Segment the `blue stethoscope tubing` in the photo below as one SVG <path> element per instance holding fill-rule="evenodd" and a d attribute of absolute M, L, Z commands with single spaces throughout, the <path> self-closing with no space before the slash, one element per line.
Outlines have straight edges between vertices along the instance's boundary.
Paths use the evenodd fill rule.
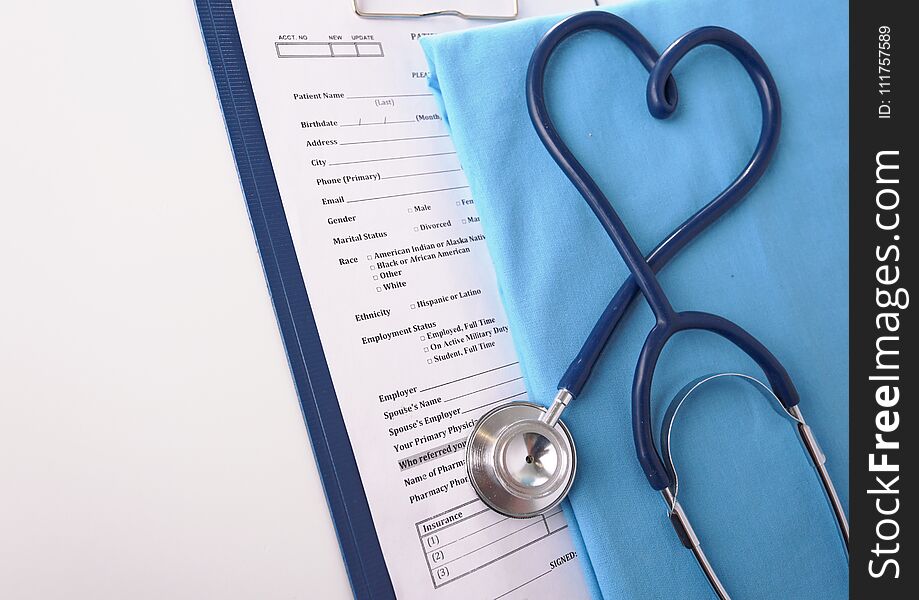
<path fill-rule="evenodd" d="M 738 325 L 718 315 L 695 311 L 675 311 L 655 274 L 696 237 L 746 196 L 764 173 L 776 149 L 781 129 L 781 108 L 778 90 L 770 71 L 757 51 L 738 34 L 718 26 L 699 27 L 680 37 L 659 56 L 645 38 L 628 22 L 608 12 L 592 11 L 571 16 L 548 31 L 537 46 L 530 60 L 526 82 L 527 107 L 536 133 L 553 159 L 588 203 L 629 269 L 630 275 L 611 300 L 575 358 L 559 382 L 559 395 L 531 430 L 537 433 L 555 426 L 568 403 L 580 394 L 613 332 L 632 300 L 639 292 L 645 297 L 656 320 L 640 351 L 632 385 L 632 429 L 637 458 L 652 488 L 661 492 L 668 507 L 670 519 L 684 546 L 691 549 L 717 596 L 727 600 L 729 596 L 707 558 L 677 498 L 676 475 L 669 447 L 669 436 L 677 410 L 690 393 L 704 383 L 727 375 L 754 381 L 772 396 L 797 425 L 799 435 L 818 473 L 834 513 L 844 544 L 848 551 L 848 521 L 825 466 L 825 457 L 799 410 L 799 395 L 785 368 L 764 345 Z M 545 102 L 545 73 L 550 58 L 561 42 L 584 30 L 604 30 L 622 41 L 649 72 L 646 94 L 648 109 L 655 118 L 664 119 L 675 113 L 679 96 L 672 74 L 673 69 L 686 54 L 702 45 L 714 45 L 729 51 L 744 68 L 755 87 L 761 104 L 762 120 L 760 136 L 751 158 L 737 177 L 720 194 L 675 229 L 645 258 L 610 202 L 564 142 L 553 123 Z M 767 377 L 769 387 L 747 375 L 725 373 L 698 379 L 674 400 L 665 416 L 661 437 L 666 463 L 660 456 L 651 427 L 651 390 L 654 371 L 665 345 L 677 332 L 703 329 L 727 339 L 754 360 Z M 468 454 L 473 457 L 487 453 L 480 449 Z"/>
<path fill-rule="evenodd" d="M 661 492 L 672 524 L 683 545 L 691 550 L 719 599 L 730 598 L 706 556 L 686 514 L 677 499 L 678 485 L 669 440 L 676 414 L 684 401 L 705 383 L 725 377 L 741 378 L 762 388 L 797 426 L 798 434 L 820 478 L 847 549 L 849 523 L 824 463 L 825 458 L 798 407 L 799 395 L 783 365 L 762 343 L 736 324 L 720 316 L 703 312 L 674 310 L 655 273 L 718 218 L 742 200 L 762 176 L 775 151 L 781 128 L 781 109 L 777 87 L 763 59 L 741 36 L 721 27 L 699 27 L 680 37 L 660 55 L 632 25 L 611 13 L 596 11 L 569 16 L 547 32 L 532 54 L 526 81 L 527 106 L 536 133 L 554 160 L 588 203 L 629 269 L 630 276 L 618 290 L 559 383 L 558 394 L 547 409 L 529 402 L 513 402 L 493 408 L 477 420 L 466 443 L 466 463 L 469 480 L 482 502 L 509 517 L 525 518 L 543 513 L 561 503 L 571 487 L 578 465 L 572 436 L 560 418 L 570 401 L 580 394 L 596 362 L 632 300 L 641 292 L 656 318 L 640 352 L 632 385 L 632 430 L 637 457 L 651 487 Z M 685 55 L 701 45 L 716 45 L 728 51 L 741 63 L 753 83 L 761 102 L 762 122 L 759 140 L 746 166 L 724 191 L 675 229 L 645 258 L 610 202 L 562 140 L 546 107 L 544 81 L 548 62 L 560 43 L 584 30 L 602 30 L 623 41 L 649 73 L 646 95 L 650 113 L 661 120 L 675 113 L 679 96 L 671 72 Z M 753 359 L 765 374 L 769 385 L 740 373 L 722 373 L 699 378 L 679 393 L 664 416 L 659 452 L 651 427 L 651 388 L 655 367 L 667 342 L 678 332 L 704 329 L 728 340 Z"/>
<path fill-rule="evenodd" d="M 672 475 L 665 466 L 655 445 L 652 430 L 650 391 L 655 366 L 667 341 L 677 332 L 695 329 L 710 331 L 730 341 L 753 359 L 764 372 L 776 396 L 788 411 L 799 403 L 799 396 L 785 368 L 765 346 L 736 324 L 720 316 L 703 312 L 674 310 L 655 274 L 682 249 L 722 215 L 742 200 L 764 173 L 777 145 L 781 128 L 781 111 L 778 90 L 766 64 L 753 47 L 740 36 L 727 29 L 711 26 L 697 28 L 680 37 L 659 56 L 641 33 L 625 20 L 608 12 L 592 11 L 568 17 L 550 30 L 535 49 L 529 64 L 526 83 L 527 104 L 532 122 L 540 139 L 552 157 L 587 202 L 621 255 L 631 274 L 612 299 L 559 383 L 559 389 L 567 389 L 574 398 L 581 392 L 612 333 L 631 301 L 640 290 L 650 306 L 656 321 L 641 350 L 634 377 L 632 394 L 633 434 L 638 459 L 651 486 L 658 491 L 673 485 Z M 743 66 L 756 88 L 762 106 L 762 126 L 759 140 L 748 163 L 734 181 L 715 198 L 675 229 L 645 258 L 626 227 L 602 191 L 564 143 L 554 125 L 546 105 L 544 89 L 545 73 L 549 59 L 560 43 L 574 34 L 589 29 L 603 30 L 620 39 L 650 72 L 646 95 L 649 110 L 654 117 L 664 119 L 673 114 L 678 104 L 677 88 L 671 74 L 676 64 L 691 50 L 706 44 L 719 46 L 732 54 Z"/>

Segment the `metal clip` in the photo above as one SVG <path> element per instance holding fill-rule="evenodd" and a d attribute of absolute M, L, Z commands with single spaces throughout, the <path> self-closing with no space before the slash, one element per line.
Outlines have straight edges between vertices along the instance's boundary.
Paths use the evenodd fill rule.
<path fill-rule="evenodd" d="M 433 16 L 454 16 L 471 20 L 511 20 L 516 19 L 519 13 L 519 0 L 513 0 L 513 12 L 510 14 L 499 15 L 477 14 L 466 13 L 460 10 L 454 9 L 445 9 L 426 12 L 413 13 L 407 12 L 376 12 L 366 11 L 360 8 L 358 0 L 352 0 L 353 10 L 359 16 L 365 18 L 417 18 Z"/>

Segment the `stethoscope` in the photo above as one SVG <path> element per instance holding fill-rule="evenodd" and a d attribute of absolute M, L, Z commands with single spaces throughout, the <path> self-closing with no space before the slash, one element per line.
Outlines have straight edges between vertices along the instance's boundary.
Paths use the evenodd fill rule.
<path fill-rule="evenodd" d="M 820 478 L 848 551 L 848 522 L 825 465 L 825 458 L 798 407 L 799 396 L 785 368 L 764 345 L 732 321 L 710 313 L 674 310 L 655 273 L 707 227 L 742 199 L 761 177 L 773 155 L 781 128 L 781 111 L 777 87 L 764 61 L 751 45 L 730 30 L 711 26 L 694 29 L 679 38 L 659 56 L 642 34 L 622 18 L 606 12 L 592 11 L 568 17 L 548 31 L 534 50 L 527 73 L 526 90 L 529 114 L 537 133 L 549 153 L 589 205 L 615 245 L 631 274 L 610 302 L 558 385 L 558 392 L 549 409 L 527 402 L 514 402 L 494 408 L 479 419 L 467 443 L 467 467 L 471 483 L 482 501 L 501 514 L 521 518 L 538 515 L 560 504 L 574 481 L 577 459 L 571 434 L 560 418 L 565 408 L 582 391 L 600 354 L 633 298 L 639 290 L 650 306 L 656 321 L 640 352 L 632 387 L 632 428 L 637 457 L 652 488 L 661 492 L 674 528 L 684 546 L 692 551 L 719 599 L 729 597 L 708 560 L 678 499 L 678 480 L 670 450 L 670 434 L 679 409 L 690 396 L 706 384 L 728 376 L 746 381 L 776 401 L 782 412 L 793 421 Z M 667 119 L 677 108 L 678 96 L 671 70 L 689 51 L 710 43 L 728 51 L 742 64 L 757 90 L 762 110 L 762 131 L 753 155 L 739 176 L 719 195 L 674 230 L 645 258 L 605 195 L 563 142 L 549 115 L 544 96 L 544 73 L 550 57 L 561 42 L 575 33 L 590 29 L 603 30 L 622 40 L 649 72 L 646 101 L 653 117 Z M 753 377 L 736 373 L 722 373 L 703 377 L 687 385 L 672 401 L 664 417 L 659 453 L 652 430 L 650 393 L 654 370 L 665 345 L 675 333 L 688 330 L 706 330 L 725 338 L 753 359 L 766 375 L 768 386 Z"/>

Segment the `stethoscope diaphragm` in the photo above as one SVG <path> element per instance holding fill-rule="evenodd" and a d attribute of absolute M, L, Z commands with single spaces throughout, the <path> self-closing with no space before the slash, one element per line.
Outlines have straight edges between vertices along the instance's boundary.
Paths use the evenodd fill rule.
<path fill-rule="evenodd" d="M 551 425 L 546 419 L 547 409 L 528 402 L 514 402 L 493 409 L 481 417 L 475 426 L 467 442 L 466 461 L 469 478 L 478 495 L 490 508 L 509 517 L 524 518 L 539 515 L 558 505 L 567 494 L 573 482 L 576 469 L 576 453 L 571 434 L 560 420 Z"/>

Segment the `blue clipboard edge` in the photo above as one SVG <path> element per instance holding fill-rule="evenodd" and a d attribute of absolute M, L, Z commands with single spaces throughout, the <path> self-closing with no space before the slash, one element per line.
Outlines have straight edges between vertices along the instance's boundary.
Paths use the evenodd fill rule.
<path fill-rule="evenodd" d="M 250 80 L 231 0 L 195 0 L 202 34 L 240 180 L 273 304 L 327 500 L 355 598 L 396 598 L 383 556 L 366 496 L 332 382 L 287 222 Z"/>

